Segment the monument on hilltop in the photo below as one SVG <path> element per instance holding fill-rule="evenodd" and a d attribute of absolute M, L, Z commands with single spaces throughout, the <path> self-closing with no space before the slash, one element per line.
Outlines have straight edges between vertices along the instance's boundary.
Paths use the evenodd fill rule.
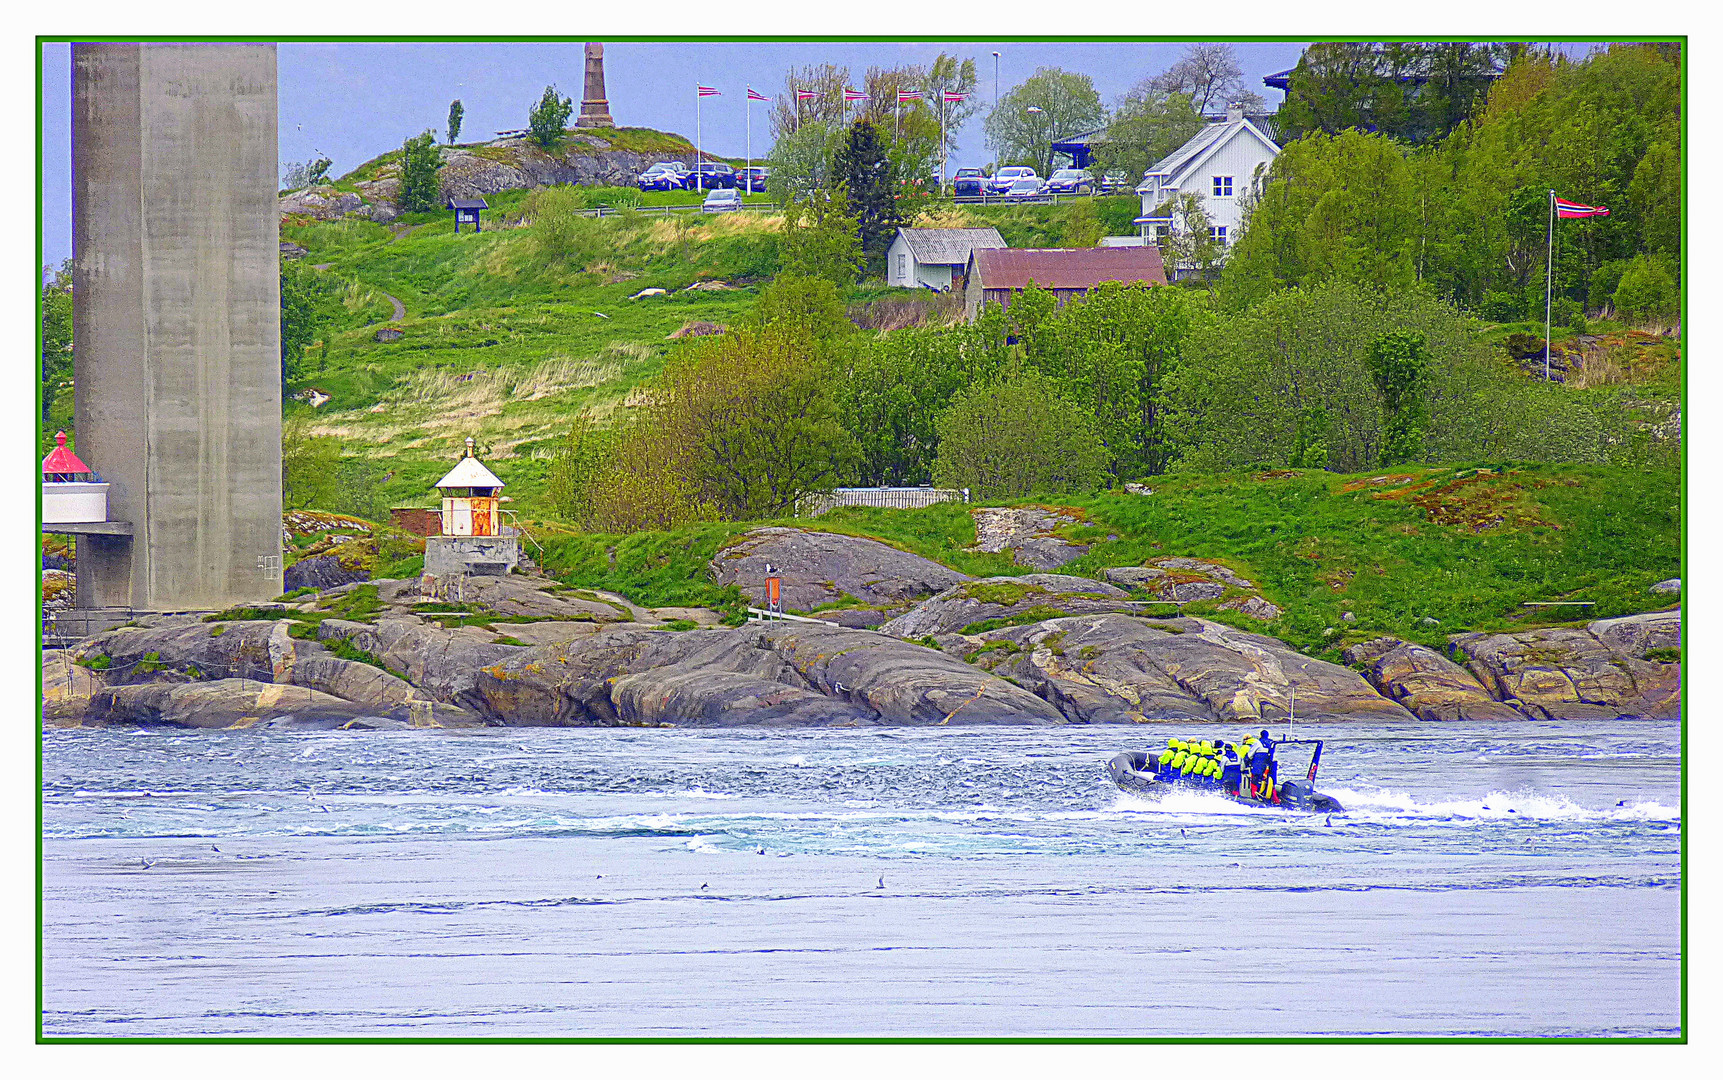
<path fill-rule="evenodd" d="M 581 112 L 576 122 L 576 128 L 616 127 L 615 123 L 610 114 L 606 96 L 603 65 L 603 47 L 601 43 L 586 43 L 584 52 L 585 58 L 585 79 Z"/>

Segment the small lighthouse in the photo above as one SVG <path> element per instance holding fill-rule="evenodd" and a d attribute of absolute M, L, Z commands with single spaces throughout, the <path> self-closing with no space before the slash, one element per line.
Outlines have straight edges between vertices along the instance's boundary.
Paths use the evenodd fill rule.
<path fill-rule="evenodd" d="M 44 528 L 54 525 L 99 523 L 107 520 L 108 485 L 68 447 L 66 434 L 61 431 L 56 434 L 56 446 L 43 461 L 42 511 Z"/>
<path fill-rule="evenodd" d="M 509 573 L 519 562 L 519 543 L 515 528 L 503 524 L 499 493 L 504 485 L 475 455 L 475 440 L 468 436 L 464 455 L 436 485 L 441 497 L 441 534 L 426 538 L 425 573 L 440 576 L 454 574 L 500 575 Z"/>

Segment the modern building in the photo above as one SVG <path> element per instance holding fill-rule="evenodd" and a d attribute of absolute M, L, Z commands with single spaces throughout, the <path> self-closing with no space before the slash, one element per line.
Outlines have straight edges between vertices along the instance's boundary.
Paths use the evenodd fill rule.
<path fill-rule="evenodd" d="M 1222 257 L 1236 239 L 1244 222 L 1243 203 L 1259 171 L 1272 162 L 1280 151 L 1276 143 L 1245 115 L 1241 107 L 1232 106 L 1223 122 L 1209 125 L 1146 172 L 1136 191 L 1141 197 L 1142 215 L 1134 220 L 1148 240 L 1160 243 L 1181 227 L 1171 209 L 1174 200 L 1185 195 L 1195 195 L 1200 199 L 1210 236 L 1220 248 Z"/>
<path fill-rule="evenodd" d="M 1054 293 L 1060 305 L 1105 282 L 1140 282 L 1152 285 L 1166 285 L 1167 281 L 1159 250 L 1152 246 L 1098 247 L 1072 249 L 976 249 L 966 269 L 965 315 L 972 323 L 987 304 L 1008 308 L 1013 298 L 1031 283 Z"/>
<path fill-rule="evenodd" d="M 900 228 L 887 253 L 888 285 L 948 291 L 963 273 L 975 249 L 1002 249 L 1008 247 L 995 227 L 979 228 Z"/>

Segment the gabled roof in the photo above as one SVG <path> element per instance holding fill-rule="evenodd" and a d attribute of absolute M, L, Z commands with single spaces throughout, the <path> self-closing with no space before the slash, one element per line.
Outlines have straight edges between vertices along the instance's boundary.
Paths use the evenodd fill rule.
<path fill-rule="evenodd" d="M 972 255 L 971 270 L 982 289 L 1021 289 L 1033 281 L 1038 287 L 1050 289 L 1087 289 L 1108 281 L 1166 284 L 1167 280 L 1159 248 L 1151 246 L 1061 249 L 977 249 Z"/>
<path fill-rule="evenodd" d="M 925 265 L 965 265 L 972 251 L 978 249 L 1002 249 L 1008 246 L 995 227 L 978 228 L 900 228 L 899 232 L 917 263 Z"/>
<path fill-rule="evenodd" d="M 42 470 L 44 474 L 68 474 L 89 473 L 93 471 L 67 447 L 67 436 L 61 431 L 56 433 L 56 447 L 44 460 Z"/>
<path fill-rule="evenodd" d="M 1145 175 L 1145 183 L 1137 187 L 1139 192 L 1145 191 L 1147 177 L 1158 176 L 1172 186 L 1178 186 L 1183 174 L 1198 166 L 1212 154 L 1235 137 L 1247 134 L 1256 138 L 1275 156 L 1279 151 L 1278 145 L 1251 122 L 1247 117 L 1209 125 L 1151 168 Z"/>
<path fill-rule="evenodd" d="M 462 458 L 452 470 L 435 485 L 439 488 L 459 488 L 482 487 L 501 488 L 504 483 L 474 457 L 468 456 Z"/>

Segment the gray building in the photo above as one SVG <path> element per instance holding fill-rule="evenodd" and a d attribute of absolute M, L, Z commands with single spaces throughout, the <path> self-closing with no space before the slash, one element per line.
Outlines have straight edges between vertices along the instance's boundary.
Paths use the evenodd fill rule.
<path fill-rule="evenodd" d="M 892 286 L 915 288 L 923 287 L 944 291 L 950 288 L 962 274 L 974 249 L 1001 249 L 1007 246 L 995 227 L 980 228 L 900 228 L 887 253 L 887 281 Z"/>
<path fill-rule="evenodd" d="M 73 45 L 73 203 L 75 406 L 78 453 L 108 481 L 109 534 L 81 535 L 77 570 L 79 607 L 198 610 L 271 599 L 282 592 L 277 90 L 275 45 L 94 43 Z"/>

